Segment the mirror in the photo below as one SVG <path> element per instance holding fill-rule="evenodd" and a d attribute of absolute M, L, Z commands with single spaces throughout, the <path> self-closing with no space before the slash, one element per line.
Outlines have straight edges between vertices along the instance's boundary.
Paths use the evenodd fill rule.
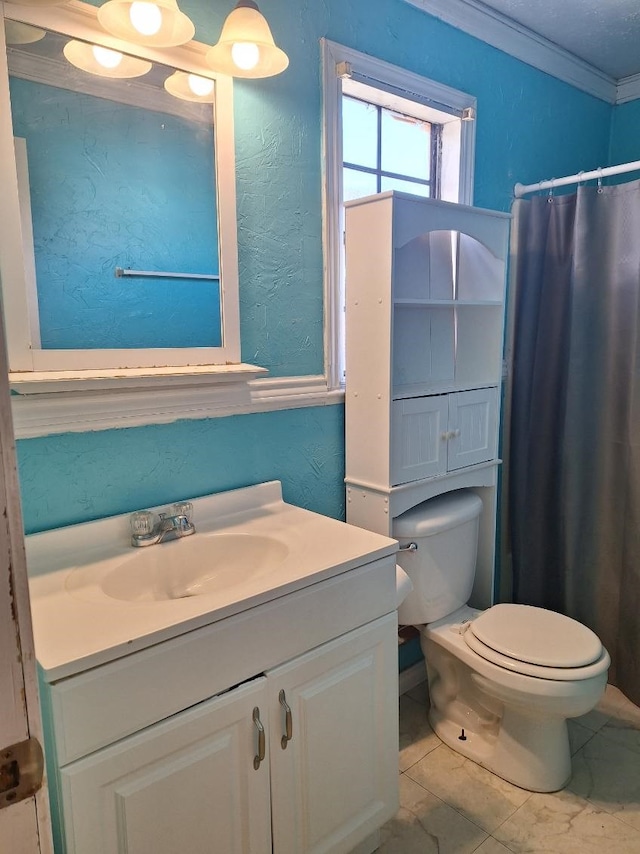
<path fill-rule="evenodd" d="M 221 209 L 231 187 L 221 188 L 221 160 L 234 151 L 227 140 L 219 150 L 223 80 L 211 79 L 213 90 L 206 103 L 185 99 L 169 92 L 176 67 L 159 62 L 156 55 L 142 63 L 145 74 L 121 80 L 87 72 L 68 61 L 65 55 L 73 35 L 43 28 L 38 39 L 24 43 L 22 29 L 15 38 L 15 23 L 8 20 L 6 33 L 10 102 L 15 146 L 30 349 L 35 353 L 32 370 L 77 368 L 82 353 L 82 367 L 132 367 L 148 365 L 200 365 L 239 361 L 228 348 L 237 350 L 237 268 L 235 238 L 235 197 L 224 217 Z"/>
<path fill-rule="evenodd" d="M 70 39 L 48 31 L 43 38 L 32 44 L 8 46 L 9 78 L 14 136 L 18 139 L 19 174 L 26 185 L 21 194 L 31 213 L 41 348 L 46 349 L 86 349 L 184 347 L 219 347 L 222 342 L 218 275 L 219 269 L 212 105 L 181 100 L 165 91 L 164 82 L 175 70 L 155 63 L 140 79 L 99 78 L 67 63 L 62 51 Z"/>

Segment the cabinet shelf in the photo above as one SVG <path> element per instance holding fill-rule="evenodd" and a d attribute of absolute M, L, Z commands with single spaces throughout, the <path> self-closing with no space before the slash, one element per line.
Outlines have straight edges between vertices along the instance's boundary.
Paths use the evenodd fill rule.
<path fill-rule="evenodd" d="M 455 383 L 445 383 L 441 384 L 433 383 L 420 383 L 394 386 L 391 397 L 392 401 L 416 397 L 445 395 L 451 393 L 484 389 L 497 387 L 499 383 L 497 376 L 479 382 Z"/>
<path fill-rule="evenodd" d="M 448 308 L 453 307 L 457 308 L 472 307 L 495 307 L 502 308 L 503 304 L 501 301 L 493 300 L 441 300 L 429 299 L 407 298 L 394 298 L 393 301 L 394 306 L 420 308 Z"/>

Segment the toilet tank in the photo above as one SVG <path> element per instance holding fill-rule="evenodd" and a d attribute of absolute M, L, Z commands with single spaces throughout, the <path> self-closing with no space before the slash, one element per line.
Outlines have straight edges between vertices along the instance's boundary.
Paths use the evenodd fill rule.
<path fill-rule="evenodd" d="M 415 542 L 417 549 L 400 551 L 397 556 L 398 563 L 410 577 L 414 588 L 398 609 L 399 624 L 418 625 L 432 622 L 448 615 L 468 602 L 474 582 L 478 539 L 479 517 L 482 510 L 482 501 L 474 492 L 459 490 L 433 498 L 411 509 L 395 519 L 393 523 L 393 536 L 399 540 L 401 547 Z"/>

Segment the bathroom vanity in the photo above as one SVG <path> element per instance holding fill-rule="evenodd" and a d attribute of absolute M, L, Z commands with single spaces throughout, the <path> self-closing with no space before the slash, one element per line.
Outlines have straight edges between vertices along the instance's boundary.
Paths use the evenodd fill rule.
<path fill-rule="evenodd" d="M 195 536 L 142 549 L 130 548 L 127 516 L 122 516 L 27 537 L 35 642 L 39 665 L 57 854 L 175 854 L 179 851 L 277 853 L 373 851 L 378 829 L 397 810 L 397 640 L 394 541 L 283 503 L 278 482 L 194 500 Z M 168 584 L 168 565 L 176 568 Z"/>

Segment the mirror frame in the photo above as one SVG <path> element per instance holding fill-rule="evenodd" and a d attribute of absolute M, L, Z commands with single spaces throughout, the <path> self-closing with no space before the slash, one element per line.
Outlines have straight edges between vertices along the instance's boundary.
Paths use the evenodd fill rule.
<path fill-rule="evenodd" d="M 12 381 L 31 372 L 42 379 L 47 374 L 64 372 L 122 375 L 122 370 L 152 369 L 167 374 L 171 368 L 185 369 L 190 366 L 198 366 L 198 374 L 207 366 L 234 365 L 240 363 L 239 309 L 232 78 L 212 72 L 203 60 L 208 46 L 194 41 L 178 47 L 162 49 L 142 47 L 128 43 L 107 34 L 97 23 L 97 8 L 77 0 L 72 0 L 64 6 L 27 6 L 4 3 L 0 30 L 2 48 L 0 55 L 0 114 L 8 119 L 0 123 L 0 193 L 3 199 L 4 214 L 0 237 L 0 271 L 10 373 Z M 127 53 L 158 63 L 213 78 L 216 85 L 216 100 L 214 106 L 214 135 L 217 193 L 222 347 L 91 350 L 46 350 L 34 345 L 39 341 L 37 306 L 35 312 L 26 273 L 29 260 L 23 248 L 25 226 L 21 221 L 18 182 L 9 92 L 9 78 L 4 36 L 4 18 L 29 24 Z"/>

